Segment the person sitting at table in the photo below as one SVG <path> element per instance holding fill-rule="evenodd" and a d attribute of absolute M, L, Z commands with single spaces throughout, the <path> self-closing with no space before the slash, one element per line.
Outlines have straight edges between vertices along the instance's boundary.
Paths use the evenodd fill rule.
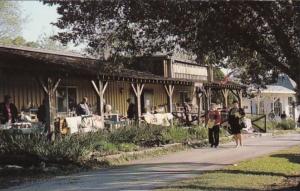
<path fill-rule="evenodd" d="M 152 109 L 151 113 L 153 114 L 157 114 L 158 112 L 158 107 L 156 106 L 155 105 Z"/>
<path fill-rule="evenodd" d="M 18 111 L 15 105 L 15 104 L 12 103 L 12 99 L 10 95 L 5 95 L 4 98 L 4 102 L 0 104 L 0 120 L 1 124 L 12 123 L 16 122 L 18 114 Z"/>
<path fill-rule="evenodd" d="M 109 104 L 105 104 L 105 107 L 104 118 L 109 118 L 111 116 L 112 112 L 112 106 Z"/>
<path fill-rule="evenodd" d="M 91 114 L 88 104 L 88 99 L 87 97 L 83 97 L 82 101 L 77 105 L 76 112 L 77 116 L 85 115 L 89 115 Z"/>

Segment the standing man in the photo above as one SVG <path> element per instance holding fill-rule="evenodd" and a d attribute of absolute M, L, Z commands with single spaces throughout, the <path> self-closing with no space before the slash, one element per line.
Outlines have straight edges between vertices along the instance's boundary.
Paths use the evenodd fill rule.
<path fill-rule="evenodd" d="M 89 115 L 91 114 L 87 101 L 88 103 L 88 98 L 86 97 L 84 97 L 81 102 L 77 105 L 76 112 L 77 116 L 85 115 Z"/>
<path fill-rule="evenodd" d="M 219 135 L 221 120 L 221 115 L 219 111 L 217 109 L 217 105 L 214 103 L 213 102 L 210 106 L 210 109 L 207 115 L 206 120 L 206 125 L 208 128 L 209 138 L 209 142 L 211 145 L 211 147 L 213 147 L 217 148 L 219 144 Z"/>
<path fill-rule="evenodd" d="M 12 99 L 10 95 L 5 95 L 4 98 L 4 102 L 0 104 L 0 120 L 1 124 L 12 123 L 16 122 L 18 114 L 18 112 L 16 106 L 12 103 Z"/>
<path fill-rule="evenodd" d="M 46 123 L 46 99 L 43 99 L 42 104 L 39 106 L 37 114 L 37 117 L 40 123 L 41 121 L 43 124 Z"/>
<path fill-rule="evenodd" d="M 234 137 L 236 143 L 236 147 L 240 146 L 238 145 L 242 146 L 242 138 L 241 131 L 243 127 L 242 124 L 242 119 L 245 115 L 245 113 L 243 109 L 239 107 L 238 101 L 234 100 L 236 101 L 233 101 L 233 107 L 229 112 L 228 118 L 228 122 L 231 127 L 231 130 Z"/>
<path fill-rule="evenodd" d="M 136 114 L 136 106 L 129 97 L 127 100 L 128 105 L 129 103 L 127 111 L 127 117 L 128 119 L 133 120 L 135 118 Z"/>
<path fill-rule="evenodd" d="M 192 118 L 191 113 L 190 115 L 192 109 L 190 105 L 191 100 L 189 99 L 191 98 L 186 98 L 183 104 L 184 108 L 184 111 L 186 123 L 187 126 L 191 126 L 192 124 Z"/>

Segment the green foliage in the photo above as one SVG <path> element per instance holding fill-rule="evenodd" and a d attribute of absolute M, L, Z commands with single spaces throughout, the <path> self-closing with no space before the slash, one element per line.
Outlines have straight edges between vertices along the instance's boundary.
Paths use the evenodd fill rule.
<path fill-rule="evenodd" d="M 122 128 L 118 129 L 113 132 L 108 136 L 108 140 L 115 143 L 133 143 L 137 145 L 146 146 L 150 147 L 156 145 L 164 144 L 165 143 L 162 135 L 163 131 L 165 131 L 166 127 L 158 126 L 139 125 L 141 126 L 135 126 L 128 128 Z"/>
<path fill-rule="evenodd" d="M 136 151 L 140 148 L 138 146 L 132 143 L 122 143 L 118 145 L 118 149 L 119 151 L 128 152 Z"/>
<path fill-rule="evenodd" d="M 63 45 L 63 44 L 56 40 L 54 40 L 50 37 L 55 34 L 54 33 L 53 31 L 52 34 L 48 35 L 44 33 L 40 35 L 37 41 L 36 42 L 36 43 L 38 47 L 38 48 L 50 50 L 65 50 L 69 47 Z"/>
<path fill-rule="evenodd" d="M 266 126 L 267 126 L 267 130 L 271 130 L 275 129 L 278 123 L 279 122 L 273 121 L 267 121 Z"/>
<path fill-rule="evenodd" d="M 224 74 L 220 68 L 214 68 L 213 71 L 214 76 L 214 80 L 219 81 L 224 80 L 225 75 Z"/>
<path fill-rule="evenodd" d="M 169 128 L 165 131 L 163 133 L 163 138 L 166 142 L 171 143 L 175 143 L 184 142 L 190 138 L 189 130 L 185 128 L 179 127 L 172 127 L 174 128 Z"/>
<path fill-rule="evenodd" d="M 288 182 L 291 182 L 286 178 L 291 177 L 298 177 L 300 170 L 300 147 L 299 146 L 274 153 L 270 155 L 248 160 L 240 163 L 235 166 L 230 166 L 220 170 L 207 172 L 198 177 L 187 179 L 179 182 L 173 183 L 160 191 L 175 190 L 179 191 L 188 190 L 192 191 L 197 190 L 209 191 L 216 190 L 300 190 L 295 187 L 291 188 Z M 287 187 L 283 189 L 278 189 L 278 185 L 285 186 Z M 295 183 L 297 183 L 297 179 L 295 179 Z"/>
<path fill-rule="evenodd" d="M 184 142 L 188 140 L 193 140 L 198 139 L 196 140 L 206 139 L 208 135 L 207 129 L 203 127 L 199 127 L 197 126 L 189 128 L 185 128 L 177 126 L 172 127 L 152 126 L 148 126 L 142 125 L 138 127 L 135 126 L 130 128 L 122 128 L 117 130 L 113 132 L 108 136 L 108 140 L 117 144 L 124 143 L 131 143 L 142 146 L 151 147 L 156 145 L 160 145 L 170 143 L 179 143 Z"/>
<path fill-rule="evenodd" d="M 36 42 L 30 41 L 26 41 L 23 37 L 19 36 L 18 36 L 14 38 L 8 37 L 4 37 L 0 38 L 0 44 L 7 45 L 22 46 L 36 48 L 51 50 L 65 50 L 69 47 L 65 46 L 64 46 L 58 41 L 53 40 L 48 36 L 46 34 L 42 34 Z"/>
<path fill-rule="evenodd" d="M 24 22 L 24 18 L 22 18 L 21 13 L 20 7 L 18 2 L 16 1 L 0 1 L 0 38 L 9 37 L 15 36 L 21 32 L 22 21 L 23 22 Z"/>
<path fill-rule="evenodd" d="M 204 127 L 200 126 L 197 126 L 189 129 L 189 133 L 193 139 L 200 140 L 207 139 L 208 137 L 208 129 Z"/>
<path fill-rule="evenodd" d="M 115 131 L 111 132 L 102 131 L 94 133 L 88 133 L 80 135 L 74 135 L 66 136 L 51 143 L 44 135 L 33 134 L 31 135 L 13 134 L 2 131 L 0 131 L 0 160 L 2 156 L 16 156 L 20 155 L 25 156 L 29 156 L 35 159 L 35 160 L 31 162 L 36 164 L 42 161 L 49 163 L 60 163 L 64 164 L 68 163 L 81 164 L 81 162 L 93 152 L 97 152 L 97 156 L 104 156 L 139 150 L 140 146 L 145 147 L 152 147 L 170 143 L 182 143 L 191 140 L 202 140 L 207 138 L 207 128 L 195 126 L 190 128 L 153 126 L 142 125 L 116 129 Z M 13 160 L 20 160 L 15 157 Z M 24 161 L 19 161 L 20 163 L 24 163 Z"/>
<path fill-rule="evenodd" d="M 194 1 L 190 0 L 184 1 L 173 1 L 122 0 L 118 1 L 73 1 L 67 3 L 63 1 L 46 1 L 45 3 L 58 6 L 58 13 L 61 17 L 53 24 L 64 31 L 54 37 L 64 43 L 71 42 L 78 44 L 84 40 L 94 52 L 109 50 L 114 55 L 134 55 L 153 54 L 159 52 L 170 52 L 177 46 L 196 56 L 202 64 L 205 57 L 209 57 L 213 65 L 230 68 L 239 68 L 241 80 L 245 83 L 256 83 L 264 85 L 272 80 L 282 72 L 287 74 L 299 84 L 299 74 L 300 67 L 299 60 L 299 27 L 300 19 L 298 9 L 300 3 L 295 1 L 267 1 L 263 2 L 241 1 Z"/>
<path fill-rule="evenodd" d="M 38 43 L 34 42 L 27 42 L 23 37 L 19 36 L 18 36 L 14 38 L 6 37 L 4 37 L 0 38 L 0 44 L 6 45 L 23 46 L 32 47 L 37 48 L 39 46 Z"/>
<path fill-rule="evenodd" d="M 12 155 L 27 154 L 37 157 L 39 160 L 49 162 L 62 163 L 69 162 L 78 163 L 80 158 L 96 148 L 100 141 L 106 138 L 98 133 L 94 134 L 90 134 L 78 135 L 67 136 L 62 139 L 51 142 L 43 135 L 28 135 L 14 134 L 14 135 L 2 132 L 1 133 L 1 137 L 0 154 Z"/>
<path fill-rule="evenodd" d="M 278 129 L 289 130 L 294 129 L 296 128 L 296 124 L 293 120 L 287 119 L 289 120 L 283 120 L 276 125 L 276 128 Z"/>

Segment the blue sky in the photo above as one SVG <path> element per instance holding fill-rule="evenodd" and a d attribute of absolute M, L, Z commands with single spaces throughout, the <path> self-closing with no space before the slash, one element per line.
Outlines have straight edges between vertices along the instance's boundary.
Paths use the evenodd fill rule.
<path fill-rule="evenodd" d="M 51 7 L 47 5 L 45 5 L 41 2 L 37 1 L 20 1 L 23 17 L 27 17 L 26 21 L 23 25 L 22 36 L 28 41 L 36 41 L 39 37 L 41 35 L 44 33 L 49 35 L 53 33 L 58 31 L 57 28 L 50 24 L 51 22 L 55 22 L 58 18 L 59 16 L 56 12 L 56 7 L 54 6 Z"/>

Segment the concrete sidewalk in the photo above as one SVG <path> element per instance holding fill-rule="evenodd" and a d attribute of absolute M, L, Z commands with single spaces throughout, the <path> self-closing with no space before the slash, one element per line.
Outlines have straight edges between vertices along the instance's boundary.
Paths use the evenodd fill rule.
<path fill-rule="evenodd" d="M 6 190 L 31 191 L 37 190 L 39 191 L 78 190 L 82 191 L 95 190 L 149 190 L 167 184 L 168 182 L 191 177 L 196 176 L 207 170 L 214 170 L 219 169 L 225 166 L 233 164 L 243 160 L 252 158 L 290 147 L 296 145 L 300 145 L 300 134 L 294 134 L 290 135 L 272 137 L 272 136 L 249 138 L 244 141 L 244 146 L 236 149 L 232 143 L 222 145 L 218 148 L 208 148 L 194 149 L 175 153 L 153 159 L 134 161 L 128 165 L 115 168 L 82 173 L 66 176 L 60 176 L 48 180 L 26 184 L 8 189 Z"/>

